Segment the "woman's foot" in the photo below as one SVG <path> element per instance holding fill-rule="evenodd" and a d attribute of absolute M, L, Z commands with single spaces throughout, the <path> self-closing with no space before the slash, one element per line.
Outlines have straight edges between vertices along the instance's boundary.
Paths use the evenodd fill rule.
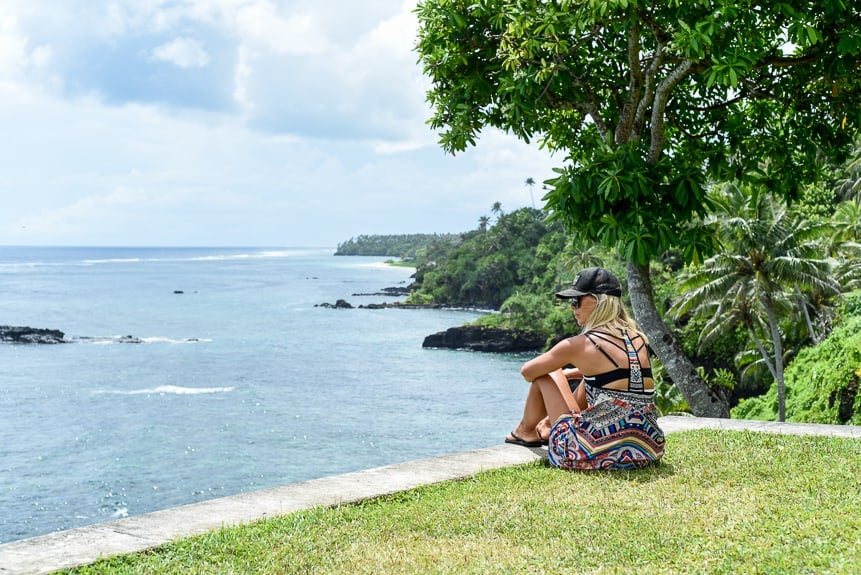
<path fill-rule="evenodd" d="M 538 447 L 544 444 L 542 439 L 536 432 L 535 428 L 521 421 L 508 435 L 505 440 L 506 443 L 514 444 L 529 447 Z"/>
<path fill-rule="evenodd" d="M 505 439 L 505 443 L 513 444 L 531 448 L 539 447 L 545 444 L 545 441 L 538 437 L 534 439 L 526 439 L 517 434 L 515 431 L 511 431 Z"/>
<path fill-rule="evenodd" d="M 548 443 L 551 427 L 550 423 L 549 418 L 543 418 L 535 428 L 535 431 L 538 437 L 542 442 L 543 445 L 547 445 Z"/>

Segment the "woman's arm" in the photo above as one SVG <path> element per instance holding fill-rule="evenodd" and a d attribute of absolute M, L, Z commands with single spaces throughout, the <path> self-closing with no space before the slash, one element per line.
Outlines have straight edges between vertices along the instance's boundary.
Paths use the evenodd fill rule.
<path fill-rule="evenodd" d="M 567 368 L 563 369 L 563 373 L 568 380 L 577 379 L 582 379 L 583 375 L 579 368 L 575 367 Z"/>
<path fill-rule="evenodd" d="M 525 363 L 521 369 L 521 374 L 526 381 L 532 382 L 537 378 L 559 370 L 572 363 L 572 356 L 574 347 L 572 343 L 572 337 L 559 343 L 548 351 Z"/>

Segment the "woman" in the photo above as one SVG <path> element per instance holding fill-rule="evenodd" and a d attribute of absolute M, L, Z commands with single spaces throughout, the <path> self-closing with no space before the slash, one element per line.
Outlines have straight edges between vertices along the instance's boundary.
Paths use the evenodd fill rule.
<path fill-rule="evenodd" d="M 507 443 L 535 447 L 547 443 L 550 462 L 557 467 L 584 469 L 627 469 L 644 466 L 659 460 L 663 456 L 664 436 L 657 424 L 657 413 L 653 403 L 654 389 L 647 339 L 627 312 L 621 300 L 621 285 L 618 279 L 606 269 L 596 267 L 581 271 L 576 277 L 571 288 L 557 293 L 557 297 L 570 302 L 581 333 L 564 340 L 545 353 L 524 364 L 520 372 L 530 384 L 522 419 L 506 439 Z M 569 386 L 569 380 L 582 380 L 576 388 Z"/>

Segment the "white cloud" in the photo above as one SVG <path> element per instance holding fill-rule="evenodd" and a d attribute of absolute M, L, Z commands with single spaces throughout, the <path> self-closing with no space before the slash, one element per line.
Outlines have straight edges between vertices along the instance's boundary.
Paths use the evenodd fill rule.
<path fill-rule="evenodd" d="M 0 191 L 5 203 L 0 215 L 0 244 L 263 245 L 330 245 L 364 233 L 455 232 L 473 228 L 496 200 L 508 211 L 532 203 L 525 178 L 547 179 L 555 162 L 540 151 L 494 131 L 483 135 L 478 147 L 456 157 L 444 154 L 424 122 L 430 113 L 424 100 L 427 82 L 420 74 L 412 49 L 415 32 L 414 1 L 321 2 L 311 0 L 134 0 L 95 2 L 89 0 L 4 0 L 0 10 L 0 119 L 5 137 L 0 139 Z"/>
<path fill-rule="evenodd" d="M 253 111 L 253 103 L 248 93 L 248 82 L 253 72 L 249 61 L 250 57 L 248 47 L 240 46 L 238 50 L 237 61 L 234 70 L 234 82 L 233 99 L 240 107 L 246 115 Z"/>
<path fill-rule="evenodd" d="M 0 10 L 0 93 L 4 92 L 8 95 L 27 93 L 28 82 L 49 80 L 45 72 L 49 67 L 52 57 L 52 48 L 48 45 L 40 45 L 32 46 L 28 38 L 20 28 L 18 19 L 14 14 L 4 13 Z"/>
<path fill-rule="evenodd" d="M 205 67 L 209 61 L 209 55 L 200 42 L 194 39 L 185 37 L 177 38 L 154 49 L 152 55 L 155 59 L 169 62 L 181 68 Z"/>
<path fill-rule="evenodd" d="M 269 49 L 279 54 L 304 55 L 324 53 L 331 50 L 331 46 L 324 23 L 313 12 L 295 12 L 282 15 L 271 2 L 254 2 L 239 7 L 235 15 L 235 22 L 242 44 L 259 49 Z"/>

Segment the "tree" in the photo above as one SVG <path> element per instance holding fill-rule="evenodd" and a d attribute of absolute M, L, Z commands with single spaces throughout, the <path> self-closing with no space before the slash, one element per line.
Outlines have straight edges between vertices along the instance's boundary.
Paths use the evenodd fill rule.
<path fill-rule="evenodd" d="M 524 207 L 510 213 L 501 215 L 495 224 L 483 232 L 479 230 L 464 234 L 462 242 L 434 253 L 435 258 L 417 262 L 415 289 L 413 297 L 424 302 L 431 301 L 446 305 L 497 308 L 518 289 L 535 281 L 539 275 L 536 270 L 538 258 L 537 250 L 544 242 L 549 230 L 543 214 L 540 210 Z M 546 265 L 546 257 L 541 255 L 541 272 Z"/>
<path fill-rule="evenodd" d="M 849 159 L 844 168 L 842 176 L 839 177 L 837 183 L 839 196 L 845 200 L 854 200 L 861 203 L 861 138 L 856 143 Z"/>
<path fill-rule="evenodd" d="M 830 220 L 832 233 L 829 239 L 832 246 L 831 255 L 836 259 L 836 275 L 842 287 L 844 292 L 861 288 L 861 198 L 853 200 L 848 200 L 839 204 Z"/>
<path fill-rule="evenodd" d="M 731 185 L 725 187 L 726 193 L 715 202 L 717 209 L 713 217 L 723 249 L 700 266 L 693 268 L 681 286 L 684 293 L 671 310 L 677 317 L 692 312 L 708 318 L 700 335 L 700 341 L 706 341 L 739 325 L 743 325 L 777 385 L 779 422 L 785 420 L 784 349 L 784 331 L 781 327 L 781 320 L 807 318 L 807 301 L 801 290 L 806 289 L 826 299 L 840 293 L 840 287 L 833 275 L 830 261 L 822 255 L 826 224 L 797 217 L 772 196 L 755 190 L 751 194 Z M 815 343 L 818 338 L 813 332 L 811 338 Z M 809 317 L 805 323 L 812 330 Z"/>
<path fill-rule="evenodd" d="M 498 223 L 504 215 L 502 208 L 502 204 L 497 201 L 492 204 L 491 211 L 497 218 Z"/>
<path fill-rule="evenodd" d="M 838 164 L 861 121 L 861 73 L 861 23 L 857 3 L 840 0 L 672 0 L 648 4 L 639 0 L 424 0 L 418 4 L 418 56 L 432 84 L 426 96 L 433 107 L 430 127 L 440 130 L 440 145 L 452 154 L 475 144 L 478 133 L 488 127 L 504 130 L 528 142 L 536 137 L 549 150 L 566 155 L 544 198 L 552 217 L 565 223 L 571 232 L 615 250 L 625 259 L 632 307 L 672 379 L 698 416 L 728 416 L 728 403 L 708 388 L 661 317 L 655 304 L 649 263 L 671 247 L 679 247 L 687 262 L 697 262 L 714 252 L 716 245 L 709 229 L 692 225 L 707 213 L 706 182 L 755 179 L 778 196 L 794 197 L 802 185 L 819 177 L 820 156 Z"/>
<path fill-rule="evenodd" d="M 525 180 L 524 184 L 529 187 L 530 193 L 531 205 L 534 209 L 535 207 L 533 191 L 533 190 L 535 183 L 535 182 L 534 178 L 530 177 L 529 177 Z"/>

